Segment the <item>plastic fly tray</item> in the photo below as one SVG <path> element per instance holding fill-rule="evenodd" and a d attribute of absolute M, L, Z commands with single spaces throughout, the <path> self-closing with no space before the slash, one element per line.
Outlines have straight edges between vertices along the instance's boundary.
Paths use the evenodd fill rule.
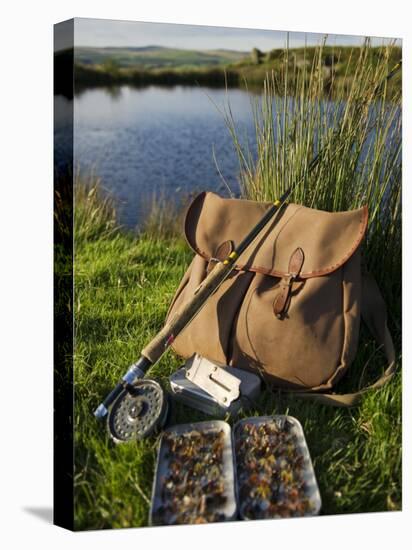
<path fill-rule="evenodd" d="M 152 502 L 149 521 L 153 525 L 192 524 L 231 520 L 236 517 L 236 501 L 234 487 L 234 469 L 230 426 L 222 421 L 207 421 L 174 426 L 164 431 L 160 442 L 152 494 Z"/>
<path fill-rule="evenodd" d="M 313 467 L 301 424 L 292 416 L 276 415 L 274 416 L 246 418 L 236 423 L 233 432 L 233 445 L 236 462 L 237 492 L 238 509 L 241 519 L 264 519 L 308 516 L 317 515 L 321 507 L 321 499 Z"/>

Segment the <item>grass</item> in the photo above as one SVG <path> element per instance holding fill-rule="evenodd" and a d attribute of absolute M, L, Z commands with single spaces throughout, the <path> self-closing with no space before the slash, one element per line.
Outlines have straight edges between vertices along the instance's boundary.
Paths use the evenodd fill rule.
<path fill-rule="evenodd" d="M 113 214 L 96 189 L 76 193 L 75 212 L 95 212 L 102 203 L 101 216 L 94 215 L 94 222 L 88 222 L 86 231 L 77 231 L 75 258 L 75 453 L 75 529 L 94 529 L 147 526 L 152 480 L 157 444 L 155 436 L 140 442 L 116 446 L 109 439 L 105 427 L 94 418 L 93 411 L 100 400 L 138 356 L 141 349 L 163 324 L 168 305 L 193 254 L 179 237 L 166 237 L 152 225 L 150 231 L 139 235 L 113 230 L 112 224 Z M 401 377 L 399 372 L 392 383 L 378 392 L 367 395 L 360 407 L 353 410 L 340 410 L 302 401 L 266 389 L 254 410 L 242 412 L 242 416 L 253 414 L 289 413 L 301 419 L 309 445 L 323 500 L 322 514 L 334 514 L 401 509 Z M 339 390 L 346 391 L 357 387 L 366 362 L 377 350 L 365 333 L 357 360 Z M 166 385 L 168 377 L 182 362 L 170 351 L 152 370 L 150 375 Z M 207 419 L 205 415 L 175 403 L 171 421 L 178 422 Z M 380 373 L 384 366 L 382 361 L 374 361 L 371 372 L 362 377 L 364 383 Z"/>
<path fill-rule="evenodd" d="M 366 264 L 376 276 L 388 305 L 390 326 L 398 353 L 398 370 L 391 383 L 378 391 L 368 393 L 356 409 L 330 408 L 266 389 L 253 410 L 243 411 L 242 415 L 285 413 L 298 417 L 304 428 L 322 495 L 322 514 L 360 513 L 401 509 L 402 387 L 400 364 L 401 332 L 401 162 L 400 90 L 390 96 L 384 77 L 390 69 L 393 51 L 388 47 L 377 60 L 367 42 L 352 61 L 351 77 L 345 86 L 333 81 L 326 85 L 322 62 L 325 52 L 320 48 L 310 65 L 291 65 L 289 51 L 283 53 L 283 68 L 266 79 L 264 99 L 253 103 L 256 126 L 256 143 L 248 144 L 237 127 L 229 109 L 224 115 L 239 156 L 239 171 L 244 196 L 259 200 L 273 200 L 292 182 L 301 181 L 294 191 L 293 200 L 309 206 L 330 210 L 347 210 L 367 203 L 370 210 L 370 223 L 364 252 Z M 173 216 L 162 208 L 153 212 L 143 232 L 138 235 L 122 231 L 117 227 L 113 205 L 101 196 L 93 180 L 85 189 L 77 185 L 75 195 L 75 445 L 75 513 L 77 530 L 143 526 L 147 524 L 157 438 L 151 437 L 141 442 L 115 446 L 109 439 L 104 427 L 94 419 L 93 410 L 162 325 L 172 296 L 193 254 L 177 234 Z M 362 328 L 358 355 L 348 374 L 338 387 L 339 392 L 355 391 L 378 377 L 385 367 L 384 360 L 366 330 Z M 149 373 L 166 385 L 168 377 L 182 362 L 170 351 Z M 181 405 L 174 405 L 171 422 L 206 419 L 203 415 Z M 321 148 L 323 152 L 321 162 L 308 174 L 310 160 Z M 324 88 L 329 88 L 330 96 L 325 103 Z M 280 99 L 276 91 L 285 90 Z"/>
<path fill-rule="evenodd" d="M 75 339 L 76 343 L 75 362 L 75 434 L 76 456 L 75 486 L 76 494 L 76 529 L 90 529 L 146 525 L 156 442 L 154 438 L 136 444 L 115 446 L 109 441 L 104 426 L 94 419 L 93 410 L 104 395 L 138 356 L 140 350 L 162 324 L 168 304 L 189 260 L 190 254 L 183 242 L 173 239 L 166 240 L 148 235 L 137 238 L 131 234 L 113 231 L 110 222 L 113 216 L 106 210 L 107 228 L 96 215 L 95 222 L 88 224 L 87 232 L 78 232 L 76 236 L 75 273 Z M 96 188 L 76 193 L 76 212 L 95 212 L 102 200 Z M 164 380 L 180 363 L 170 355 L 153 369 L 153 375 Z"/>

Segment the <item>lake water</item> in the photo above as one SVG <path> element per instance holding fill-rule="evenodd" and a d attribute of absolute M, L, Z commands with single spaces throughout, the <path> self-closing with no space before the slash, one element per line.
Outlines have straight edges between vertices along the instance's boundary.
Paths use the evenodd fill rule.
<path fill-rule="evenodd" d="M 104 89 L 90 89 L 75 97 L 74 110 L 74 154 L 75 166 L 79 166 L 86 174 L 91 169 L 101 177 L 104 187 L 109 190 L 118 201 L 119 222 L 133 228 L 144 218 L 144 206 L 154 194 L 161 194 L 174 201 L 180 195 L 205 190 L 212 190 L 227 196 L 228 192 L 217 169 L 213 156 L 213 150 L 219 169 L 233 192 L 238 193 L 238 163 L 232 140 L 223 118 L 217 107 L 222 108 L 229 103 L 240 132 L 253 138 L 254 133 L 250 97 L 246 91 L 213 89 L 198 87 L 179 87 L 169 88 L 151 87 L 140 89 L 123 86 L 114 93 Z"/>
<path fill-rule="evenodd" d="M 71 124 L 69 102 L 61 96 L 55 96 L 56 112 L 60 114 L 55 126 L 57 158 L 64 158 L 64 149 L 71 141 L 71 132 L 74 131 L 74 164 L 86 175 L 92 171 L 101 178 L 103 185 L 116 200 L 119 220 L 123 225 L 133 228 L 141 224 L 147 212 L 147 207 L 154 195 L 163 197 L 172 202 L 178 201 L 180 197 L 210 189 L 223 195 L 230 194 L 221 176 L 235 195 L 239 193 L 238 175 L 239 167 L 232 139 L 226 126 L 223 114 L 218 110 L 230 107 L 242 142 L 247 138 L 252 149 L 255 139 L 251 102 L 252 98 L 246 91 L 237 89 L 228 90 L 177 86 L 172 88 L 150 87 L 140 89 L 125 86 L 114 89 L 89 89 L 74 98 L 74 129 Z M 359 159 L 361 161 L 373 136 L 372 132 Z M 392 135 L 388 135 L 388 145 Z"/>

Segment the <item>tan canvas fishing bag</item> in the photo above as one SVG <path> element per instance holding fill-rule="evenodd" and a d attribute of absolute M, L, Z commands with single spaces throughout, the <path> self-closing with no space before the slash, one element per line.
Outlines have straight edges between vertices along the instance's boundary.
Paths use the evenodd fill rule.
<path fill-rule="evenodd" d="M 263 230 L 237 261 L 235 269 L 189 325 L 174 341 L 173 349 L 185 359 L 196 353 L 216 362 L 260 373 L 266 381 L 276 387 L 294 391 L 325 403 L 344 406 L 354 405 L 365 390 L 381 386 L 393 376 L 395 355 L 393 344 L 387 328 L 384 302 L 374 280 L 361 275 L 361 244 L 366 232 L 368 217 L 367 207 L 347 212 L 331 213 L 289 203 Z M 260 219 L 271 204 L 237 199 L 224 199 L 209 191 L 196 197 L 187 211 L 184 228 L 186 238 L 195 255 L 178 288 L 168 312 L 168 320 L 186 303 L 216 263 L 224 259 Z M 356 354 L 361 314 L 385 353 L 389 364 L 383 376 L 374 384 L 359 392 L 343 395 L 330 392 L 347 371 Z"/>

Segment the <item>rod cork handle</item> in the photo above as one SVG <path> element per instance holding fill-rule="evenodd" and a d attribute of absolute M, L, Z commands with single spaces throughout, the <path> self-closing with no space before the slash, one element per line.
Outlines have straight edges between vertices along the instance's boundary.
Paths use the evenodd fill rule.
<path fill-rule="evenodd" d="M 181 332 L 197 314 L 205 303 L 208 297 L 212 295 L 219 285 L 233 268 L 232 264 L 237 255 L 232 252 L 226 260 L 217 264 L 202 283 L 195 290 L 190 300 L 180 308 L 172 318 L 164 326 L 147 346 L 143 349 L 142 354 L 153 364 L 157 362 Z"/>

